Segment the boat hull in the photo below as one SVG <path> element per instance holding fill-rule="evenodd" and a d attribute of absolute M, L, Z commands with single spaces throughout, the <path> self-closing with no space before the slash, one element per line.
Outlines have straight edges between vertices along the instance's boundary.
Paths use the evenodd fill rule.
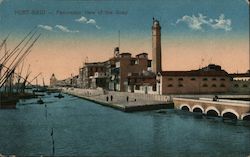
<path fill-rule="evenodd" d="M 0 104 L 0 109 L 16 109 L 16 105 L 18 101 L 18 99 L 17 99 L 13 98 L 15 99 L 11 98 L 12 99 L 7 98 L 3 99 L 1 97 Z"/>
<path fill-rule="evenodd" d="M 6 94 L 0 93 L 0 109 L 15 109 L 16 107 L 17 102 L 18 104 L 19 99 L 18 95 L 14 94 Z"/>

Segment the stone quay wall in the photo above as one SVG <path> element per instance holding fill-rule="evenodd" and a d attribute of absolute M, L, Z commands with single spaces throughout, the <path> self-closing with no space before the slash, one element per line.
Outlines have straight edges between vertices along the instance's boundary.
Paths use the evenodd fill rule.
<path fill-rule="evenodd" d="M 127 96 L 128 96 L 130 100 L 135 100 L 133 99 L 140 100 L 147 100 L 162 101 L 171 102 L 172 100 L 173 99 L 169 96 L 153 94 L 134 93 L 124 92 L 107 91 L 100 88 L 101 89 L 89 89 L 71 88 L 62 88 L 63 91 L 67 93 L 67 92 L 74 93 L 79 95 L 91 97 L 92 96 L 108 95 L 112 95 L 114 97 L 118 97 L 122 99 L 126 100 Z"/>

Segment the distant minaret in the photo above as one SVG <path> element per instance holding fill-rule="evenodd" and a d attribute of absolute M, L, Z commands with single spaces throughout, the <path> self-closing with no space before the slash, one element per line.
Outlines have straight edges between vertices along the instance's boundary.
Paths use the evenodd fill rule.
<path fill-rule="evenodd" d="M 57 81 L 57 80 L 54 73 L 53 73 L 50 79 L 50 86 L 55 86 Z"/>
<path fill-rule="evenodd" d="M 152 70 L 156 75 L 157 73 L 162 71 L 161 56 L 161 27 L 158 20 L 157 20 L 153 18 L 152 35 Z"/>

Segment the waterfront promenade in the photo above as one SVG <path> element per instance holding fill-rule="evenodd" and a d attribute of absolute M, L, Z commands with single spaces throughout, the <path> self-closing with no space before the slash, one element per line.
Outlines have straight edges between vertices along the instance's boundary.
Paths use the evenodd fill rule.
<path fill-rule="evenodd" d="M 219 97 L 228 99 L 219 99 L 216 101 L 212 101 L 213 95 L 174 95 L 168 96 L 164 95 L 135 93 L 122 92 L 106 91 L 102 89 L 90 89 L 68 88 L 61 88 L 64 93 L 82 98 L 99 104 L 117 109 L 127 112 L 150 110 L 163 109 L 170 108 L 174 108 L 182 110 L 187 110 L 193 112 L 199 112 L 205 114 L 224 117 L 230 114 L 229 116 L 236 119 L 246 120 L 249 119 L 250 114 L 249 112 L 250 106 L 249 101 L 229 100 L 233 98 L 237 99 L 238 97 L 234 95 L 220 95 Z M 247 99 L 248 97 L 241 96 L 241 98 Z"/>
<path fill-rule="evenodd" d="M 121 110 L 127 112 L 139 111 L 148 110 L 160 109 L 169 108 L 173 108 L 173 103 L 169 98 L 169 97 L 157 95 L 153 95 L 136 93 L 118 92 L 108 91 L 104 91 L 101 89 L 97 90 L 85 89 L 67 88 L 63 88 L 62 91 L 67 94 L 75 96 L 106 106 Z"/>

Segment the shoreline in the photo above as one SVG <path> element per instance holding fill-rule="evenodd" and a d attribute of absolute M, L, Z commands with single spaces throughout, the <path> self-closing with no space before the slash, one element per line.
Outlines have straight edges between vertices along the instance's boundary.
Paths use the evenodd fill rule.
<path fill-rule="evenodd" d="M 124 93 L 122 97 L 120 92 L 114 93 L 116 92 L 112 92 L 112 97 L 114 97 L 114 98 L 111 102 L 110 100 L 111 94 L 102 94 L 98 93 L 97 95 L 87 96 L 87 94 L 76 92 L 74 90 L 62 89 L 63 93 L 80 98 L 96 103 L 100 105 L 112 108 L 125 112 L 134 112 L 151 110 L 168 109 L 173 109 L 174 107 L 174 103 L 169 101 L 147 100 L 140 99 L 130 98 L 129 102 L 124 99 L 122 99 L 128 96 Z M 109 100 L 107 102 L 107 96 Z M 89 92 L 88 95 L 90 95 Z"/>

